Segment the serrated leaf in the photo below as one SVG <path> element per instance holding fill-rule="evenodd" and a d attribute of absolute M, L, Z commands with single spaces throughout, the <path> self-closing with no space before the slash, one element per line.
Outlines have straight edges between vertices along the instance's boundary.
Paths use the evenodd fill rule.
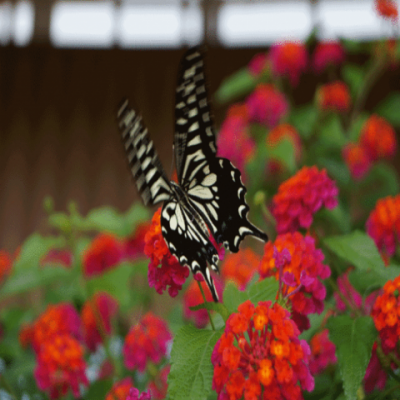
<path fill-rule="evenodd" d="M 253 304 L 257 304 L 260 301 L 267 301 L 269 300 L 274 301 L 279 287 L 278 283 L 275 278 L 267 278 L 250 285 L 245 291 L 240 291 L 235 283 L 230 282 L 226 285 L 223 296 L 225 306 L 227 307 L 230 312 L 234 312 L 237 310 L 238 306 L 247 300 L 250 300 Z"/>
<path fill-rule="evenodd" d="M 349 234 L 329 237 L 324 239 L 324 244 L 333 252 L 340 257 L 344 259 L 357 268 L 363 271 L 372 270 L 376 270 L 384 268 L 384 264 L 377 248 L 374 242 L 366 233 L 359 231 L 355 231 Z"/>
<path fill-rule="evenodd" d="M 352 97 L 355 98 L 360 90 L 364 82 L 365 78 L 365 73 L 363 69 L 359 65 L 353 64 L 345 64 L 342 69 L 343 77 L 345 81 L 349 86 Z"/>
<path fill-rule="evenodd" d="M 396 127 L 400 127 L 400 92 L 392 92 L 389 96 L 380 103 L 376 109 L 377 113 L 386 119 L 393 125 Z"/>
<path fill-rule="evenodd" d="M 299 107 L 293 110 L 290 114 L 289 118 L 289 122 L 295 126 L 299 133 L 303 138 L 308 139 L 311 135 L 318 116 L 318 112 L 316 108 L 311 105 L 306 105 L 308 106 Z"/>
<path fill-rule="evenodd" d="M 361 384 L 371 356 L 372 346 L 377 337 L 377 333 L 375 329 L 373 321 L 371 317 L 361 317 L 355 320 L 347 316 L 341 316 L 330 318 L 328 322 L 329 335 L 330 339 L 336 346 L 336 353 L 343 382 L 344 390 L 347 400 L 357 400 L 357 391 Z M 359 335 L 362 333 L 362 341 Z"/>
<path fill-rule="evenodd" d="M 215 98 L 217 103 L 222 104 L 229 102 L 232 100 L 249 93 L 256 87 L 257 81 L 255 77 L 254 77 L 248 72 L 247 68 L 243 68 L 235 73 L 224 80 L 220 86 L 215 94 Z"/>
<path fill-rule="evenodd" d="M 211 363 L 211 355 L 216 343 L 223 333 L 222 329 L 217 331 L 205 330 L 200 330 L 190 325 L 186 325 L 179 330 L 174 339 L 171 352 L 171 369 L 168 378 L 168 391 L 167 395 L 170 400 L 206 400 L 211 391 L 212 380 L 213 374 L 213 367 Z"/>

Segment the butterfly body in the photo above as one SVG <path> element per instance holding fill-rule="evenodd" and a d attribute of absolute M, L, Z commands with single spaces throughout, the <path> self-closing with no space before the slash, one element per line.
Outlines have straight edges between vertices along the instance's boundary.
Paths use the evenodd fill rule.
<path fill-rule="evenodd" d="M 217 243 L 223 243 L 231 252 L 238 252 L 240 243 L 247 234 L 267 242 L 267 235 L 248 221 L 247 216 L 249 208 L 245 200 L 246 189 L 242 183 L 240 171 L 232 165 L 230 161 L 216 156 L 215 132 L 212 123 L 205 86 L 202 55 L 197 47 L 186 52 L 181 64 L 176 93 L 176 106 L 175 110 L 176 124 L 174 140 L 175 163 L 177 169 L 178 183 L 168 180 L 141 119 L 125 102 L 118 113 L 119 123 L 132 174 L 145 204 L 155 204 L 164 201 L 161 216 L 162 233 L 171 253 L 184 265 L 189 266 L 194 274 L 200 272 L 207 283 L 215 301 L 219 300 L 208 266 L 214 271 L 218 272 L 218 252 L 211 240 L 212 236 Z"/>

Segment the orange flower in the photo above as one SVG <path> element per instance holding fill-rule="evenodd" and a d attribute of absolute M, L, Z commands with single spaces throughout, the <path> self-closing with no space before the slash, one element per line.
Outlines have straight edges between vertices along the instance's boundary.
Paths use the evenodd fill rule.
<path fill-rule="evenodd" d="M 369 154 L 366 150 L 364 146 L 354 143 L 348 143 L 343 149 L 343 157 L 349 169 L 351 174 L 354 179 L 359 180 L 363 178 L 368 171 L 371 165 L 371 160 Z"/>
<path fill-rule="evenodd" d="M 0 250 L 0 283 L 4 281 L 7 278 L 11 271 L 12 267 L 12 262 L 11 257 L 8 252 L 4 251 L 5 250 Z"/>
<path fill-rule="evenodd" d="M 398 10 L 396 2 L 392 0 L 375 0 L 375 7 L 379 15 L 380 15 L 385 18 L 391 19 L 394 21 L 396 21 L 398 17 Z"/>
<path fill-rule="evenodd" d="M 85 276 L 89 277 L 101 274 L 106 271 L 116 266 L 122 259 L 123 252 L 122 251 L 122 246 L 114 235 L 102 233 L 97 236 L 83 254 L 83 267 Z"/>
<path fill-rule="evenodd" d="M 318 107 L 323 110 L 338 112 L 345 112 L 349 110 L 351 101 L 349 91 L 346 85 L 343 82 L 337 81 L 321 86 L 317 93 L 317 99 Z"/>
<path fill-rule="evenodd" d="M 400 195 L 398 195 L 393 197 L 389 196 L 378 201 L 374 209 L 371 213 L 366 224 L 366 229 L 368 234 L 374 241 L 380 251 L 390 256 L 394 254 L 396 249 L 396 245 L 400 239 Z"/>
<path fill-rule="evenodd" d="M 134 387 L 131 377 L 127 377 L 123 379 L 114 383 L 111 389 L 107 394 L 105 398 L 105 400 L 126 400 L 129 394 L 130 390 L 130 389 Z"/>
<path fill-rule="evenodd" d="M 51 399 L 57 399 L 66 395 L 70 388 L 75 398 L 80 398 L 80 385 L 88 385 L 89 383 L 85 373 L 86 365 L 83 356 L 83 348 L 77 340 L 68 334 L 56 334 L 44 342 L 37 357 L 37 365 L 35 369 L 34 374 L 39 389 L 48 392 Z"/>
<path fill-rule="evenodd" d="M 221 274 L 222 278 L 226 281 L 232 280 L 237 284 L 240 290 L 244 290 L 247 284 L 251 279 L 257 270 L 261 257 L 254 252 L 251 248 L 246 248 L 235 254 L 230 254 L 226 256 L 223 265 Z"/>
<path fill-rule="evenodd" d="M 249 399 L 258 399 L 262 391 L 268 394 L 264 399 L 271 399 L 289 398 L 294 400 L 302 399 L 301 388 L 310 391 L 314 389 L 314 381 L 308 369 L 308 362 L 310 350 L 306 342 L 298 339 L 299 331 L 296 325 L 289 317 L 289 312 L 276 303 L 266 302 L 259 302 L 256 308 L 249 300 L 238 307 L 238 312 L 231 315 L 226 324 L 225 331 L 215 346 L 212 354 L 211 361 L 214 366 L 213 387 L 221 399 L 237 400 L 242 398 Z M 255 330 L 255 320 L 262 315 L 264 322 L 260 328 Z M 286 397 L 287 393 L 291 393 L 291 397 Z M 242 330 L 244 325 L 247 330 Z"/>
<path fill-rule="evenodd" d="M 372 115 L 364 124 L 361 131 L 360 140 L 361 145 L 364 147 L 373 161 L 382 158 L 389 158 L 393 157 L 396 151 L 397 144 L 395 132 L 391 125 L 383 118 L 377 115 Z"/>

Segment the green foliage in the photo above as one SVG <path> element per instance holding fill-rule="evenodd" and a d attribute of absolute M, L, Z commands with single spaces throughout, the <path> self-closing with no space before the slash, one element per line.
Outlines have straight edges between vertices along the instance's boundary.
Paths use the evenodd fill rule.
<path fill-rule="evenodd" d="M 224 80 L 219 88 L 215 94 L 215 98 L 218 104 L 222 104 L 226 103 L 247 94 L 252 91 L 255 87 L 257 83 L 256 79 L 249 73 L 247 69 L 242 69 L 237 72 Z"/>
<path fill-rule="evenodd" d="M 291 112 L 289 118 L 289 122 L 294 125 L 297 130 L 301 136 L 305 139 L 309 139 L 313 133 L 313 129 L 317 121 L 318 116 L 318 112 L 314 105 L 307 105 L 306 106 L 298 107 Z"/>
<path fill-rule="evenodd" d="M 392 93 L 377 106 L 376 112 L 383 117 L 396 128 L 400 128 L 400 112 L 399 114 L 400 106 L 400 91 Z"/>
<path fill-rule="evenodd" d="M 286 138 L 285 138 L 278 142 L 275 146 L 267 146 L 267 150 L 268 158 L 271 158 L 280 162 L 290 173 L 294 173 L 296 169 L 295 150 L 294 146 L 292 141 Z"/>
<path fill-rule="evenodd" d="M 202 400 L 207 398 L 211 391 L 211 385 L 213 373 L 213 367 L 211 363 L 211 354 L 216 343 L 222 334 L 223 330 L 216 331 L 204 330 L 199 330 L 190 325 L 186 325 L 181 328 L 174 338 L 171 354 L 171 370 L 168 379 L 168 395 L 169 400 L 184 400 L 188 399 L 195 400 Z"/>
<path fill-rule="evenodd" d="M 346 400 L 357 400 L 357 392 L 361 384 L 363 378 L 371 355 L 372 347 L 377 335 L 375 330 L 373 320 L 369 317 L 361 317 L 353 320 L 350 316 L 337 316 L 339 317 L 330 318 L 328 322 L 329 336 L 336 347 L 336 353 L 343 382 L 344 391 L 346 396 Z"/>
<path fill-rule="evenodd" d="M 346 64 L 343 68 L 342 73 L 343 71 L 343 77 L 345 81 L 349 86 L 352 97 L 355 98 L 359 92 L 364 82 L 365 78 L 365 73 L 362 67 L 354 64 Z"/>

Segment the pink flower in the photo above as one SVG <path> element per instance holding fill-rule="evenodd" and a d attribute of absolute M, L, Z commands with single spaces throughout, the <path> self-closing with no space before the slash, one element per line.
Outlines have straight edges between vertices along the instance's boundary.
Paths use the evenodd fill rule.
<path fill-rule="evenodd" d="M 314 335 L 310 342 L 311 352 L 310 367 L 310 371 L 313 376 L 322 372 L 326 369 L 328 365 L 332 365 L 336 363 L 337 359 L 335 355 L 335 345 L 330 341 L 328 336 L 329 332 L 327 328 L 322 331 Z"/>
<path fill-rule="evenodd" d="M 268 64 L 268 58 L 266 54 L 264 53 L 257 53 L 251 60 L 248 65 L 248 69 L 251 75 L 255 76 L 256 77 L 260 75 L 266 68 Z"/>
<path fill-rule="evenodd" d="M 372 353 L 366 372 L 364 378 L 365 391 L 368 393 L 372 392 L 375 388 L 381 391 L 383 391 L 385 387 L 387 379 L 387 373 L 381 364 L 378 357 L 377 352 L 377 343 L 375 342 L 373 346 Z"/>
<path fill-rule="evenodd" d="M 140 394 L 139 390 L 136 388 L 131 388 L 128 397 L 127 396 L 126 400 L 151 400 L 152 397 L 151 396 L 150 392 L 143 392 Z"/>
<path fill-rule="evenodd" d="M 371 166 L 371 160 L 369 156 L 368 151 L 363 146 L 356 143 L 348 143 L 343 149 L 342 153 L 345 161 L 350 171 L 351 175 L 354 179 L 359 180 L 363 178 L 369 170 Z"/>
<path fill-rule="evenodd" d="M 123 349 L 123 354 L 126 367 L 131 370 L 137 368 L 140 372 L 144 372 L 148 361 L 158 364 L 166 354 L 167 350 L 167 344 L 172 338 L 172 336 L 165 321 L 149 312 L 139 321 L 139 323 L 132 327 L 126 337 Z"/>
<path fill-rule="evenodd" d="M 312 64 L 314 69 L 317 73 L 321 73 L 330 65 L 334 66 L 339 65 L 343 62 L 345 58 L 345 54 L 343 46 L 338 42 L 332 41 L 330 42 L 326 42 L 318 43 L 315 49 L 313 56 Z"/>
<path fill-rule="evenodd" d="M 123 243 L 125 257 L 130 260 L 135 260 L 139 258 L 144 256 L 145 236 L 148 231 L 150 226 L 150 222 L 144 222 L 139 224 L 136 228 L 135 232 L 125 239 Z"/>
<path fill-rule="evenodd" d="M 71 251 L 66 249 L 52 249 L 41 259 L 40 263 L 41 265 L 52 264 L 59 264 L 68 268 L 70 268 L 72 265 L 73 260 L 73 256 Z"/>
<path fill-rule="evenodd" d="M 278 76 L 286 76 L 293 86 L 297 85 L 301 74 L 306 69 L 308 56 L 306 48 L 303 44 L 294 42 L 284 42 L 284 43 L 273 45 L 270 51 L 269 56 L 273 73 Z"/>
<path fill-rule="evenodd" d="M 334 209 L 337 205 L 337 201 L 338 189 L 334 181 L 329 178 L 325 170 L 319 171 L 316 166 L 311 167 L 304 167 L 293 176 L 281 184 L 278 189 L 278 193 L 273 198 L 272 212 L 277 222 L 277 230 L 279 234 L 296 231 L 301 227 L 306 229 L 310 227 L 313 221 L 313 215 L 324 206 L 329 209 Z"/>
<path fill-rule="evenodd" d="M 154 380 L 150 381 L 148 385 L 148 389 L 151 394 L 153 399 L 156 400 L 162 400 L 166 398 L 167 391 L 168 387 L 167 379 L 170 371 L 170 365 L 166 365 L 168 366 L 163 367 L 161 371 L 157 374 Z"/>
<path fill-rule="evenodd" d="M 288 111 L 288 104 L 283 94 L 276 89 L 273 85 L 267 84 L 259 84 L 251 95 L 246 99 L 246 104 L 251 122 L 255 122 L 266 125 L 272 129 Z"/>

